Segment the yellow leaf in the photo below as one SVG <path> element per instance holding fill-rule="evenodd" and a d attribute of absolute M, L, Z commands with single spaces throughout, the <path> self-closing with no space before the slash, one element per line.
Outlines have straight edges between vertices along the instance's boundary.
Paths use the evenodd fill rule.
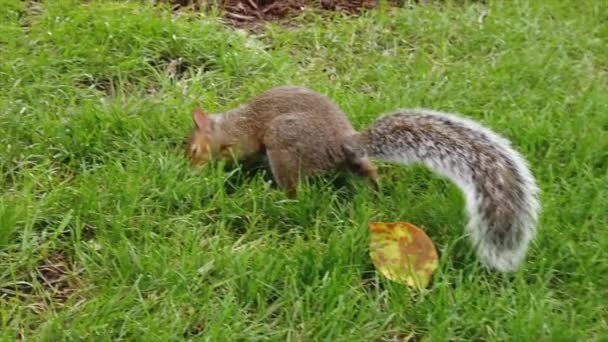
<path fill-rule="evenodd" d="M 369 228 L 371 233 L 370 250 L 370 256 L 376 268 L 389 279 L 416 288 L 424 288 L 428 286 L 432 275 L 438 265 L 438 256 L 434 245 L 424 231 L 409 223 L 405 222 L 388 223 L 382 222 L 371 222 Z"/>

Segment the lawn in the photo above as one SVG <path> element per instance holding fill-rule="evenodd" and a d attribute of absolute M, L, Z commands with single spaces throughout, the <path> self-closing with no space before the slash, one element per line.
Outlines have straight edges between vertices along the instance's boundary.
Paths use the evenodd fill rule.
<path fill-rule="evenodd" d="M 242 31 L 222 23 L 217 15 L 170 10 L 144 2 L 0 0 L 0 336 L 5 340 L 70 340 L 349 341 L 484 341 L 605 341 L 608 332 L 608 1 L 492 1 L 483 24 L 478 21 L 482 7 L 478 2 L 453 1 L 395 9 L 384 6 L 355 17 L 309 9 L 288 22 Z M 422 107 L 461 113 L 508 137 L 529 161 L 541 189 L 542 211 L 538 234 L 520 271 L 505 275 L 482 269 L 464 233 L 464 199 L 455 185 L 423 168 L 381 164 L 382 194 L 373 193 L 366 181 L 351 175 L 327 175 L 302 184 L 298 200 L 291 200 L 273 186 L 268 169 L 216 163 L 202 169 L 191 169 L 180 148 L 192 125 L 191 111 L 198 101 L 210 112 L 232 108 L 270 87 L 285 84 L 302 84 L 332 97 L 360 129 L 383 113 L 397 108 Z M 415 291 L 377 275 L 368 255 L 368 221 L 410 221 L 425 229 L 440 251 L 440 265 L 428 290 Z"/>

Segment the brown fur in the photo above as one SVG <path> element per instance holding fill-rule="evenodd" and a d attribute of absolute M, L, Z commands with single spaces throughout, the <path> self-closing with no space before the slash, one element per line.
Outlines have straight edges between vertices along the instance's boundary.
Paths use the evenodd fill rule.
<path fill-rule="evenodd" d="M 348 144 L 357 133 L 343 112 L 326 97 L 307 88 L 291 86 L 281 86 L 269 90 L 252 99 L 248 104 L 219 115 L 206 116 L 199 108 L 194 111 L 193 116 L 195 127 L 186 149 L 187 154 L 194 164 L 202 164 L 212 158 L 225 158 L 230 155 L 236 155 L 239 159 L 253 154 L 266 153 L 272 170 L 273 176 L 278 185 L 288 190 L 290 195 L 295 195 L 295 187 L 300 178 L 304 176 L 317 174 L 334 169 L 341 165 L 347 165 L 353 170 L 370 178 L 376 185 L 377 177 L 376 169 L 371 161 L 348 148 Z"/>

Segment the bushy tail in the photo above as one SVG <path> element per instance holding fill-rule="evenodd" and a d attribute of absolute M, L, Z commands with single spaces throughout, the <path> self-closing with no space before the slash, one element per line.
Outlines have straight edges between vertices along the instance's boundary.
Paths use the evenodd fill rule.
<path fill-rule="evenodd" d="M 424 109 L 400 110 L 382 117 L 358 136 L 363 147 L 370 158 L 403 163 L 421 163 L 456 183 L 465 194 L 467 211 L 469 220 L 467 230 L 477 248 L 480 259 L 488 266 L 502 272 L 516 270 L 526 255 L 529 243 L 535 236 L 539 210 L 538 190 L 535 180 L 522 156 L 510 146 L 510 142 L 488 129 L 473 121 L 453 115 Z"/>

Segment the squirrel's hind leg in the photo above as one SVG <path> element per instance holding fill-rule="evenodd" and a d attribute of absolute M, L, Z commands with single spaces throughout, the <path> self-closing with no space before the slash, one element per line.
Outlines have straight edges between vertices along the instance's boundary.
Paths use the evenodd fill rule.
<path fill-rule="evenodd" d="M 294 198 L 296 194 L 297 183 L 300 175 L 298 162 L 293 153 L 287 150 L 273 149 L 267 149 L 266 152 L 273 176 L 276 182 L 279 187 L 287 190 L 287 193 L 290 198 Z"/>

